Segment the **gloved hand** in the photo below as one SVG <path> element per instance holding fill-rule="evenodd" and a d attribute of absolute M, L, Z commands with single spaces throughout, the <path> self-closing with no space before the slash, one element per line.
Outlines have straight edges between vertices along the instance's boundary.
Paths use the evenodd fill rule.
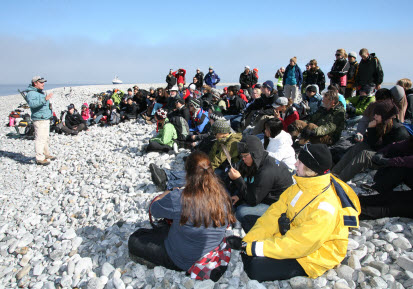
<path fill-rule="evenodd" d="M 240 250 L 245 252 L 246 247 L 246 243 L 241 240 L 243 239 L 237 236 L 230 236 L 226 238 L 226 241 L 230 248 L 236 250 Z"/>
<path fill-rule="evenodd" d="M 307 128 L 305 128 L 301 133 L 301 138 L 308 139 L 312 138 L 310 137 L 315 137 L 316 135 L 315 131 L 313 130 L 311 130 Z"/>
<path fill-rule="evenodd" d="M 372 162 L 377 165 L 381 167 L 387 167 L 390 159 L 389 158 L 385 158 L 383 154 L 376 153 L 372 158 Z"/>
<path fill-rule="evenodd" d="M 362 142 L 364 138 L 362 134 L 361 133 L 357 133 L 354 137 L 354 140 L 357 142 Z"/>

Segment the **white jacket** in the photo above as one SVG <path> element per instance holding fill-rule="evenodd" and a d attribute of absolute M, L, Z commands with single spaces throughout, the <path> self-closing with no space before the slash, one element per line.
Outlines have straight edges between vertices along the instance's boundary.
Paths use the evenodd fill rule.
<path fill-rule="evenodd" d="M 290 169 L 295 170 L 295 162 L 296 164 L 295 152 L 292 146 L 293 142 L 292 141 L 291 135 L 286 132 L 282 130 L 275 138 L 270 138 L 269 144 L 266 150 L 269 152 L 269 155 L 280 161 L 283 161 Z M 264 142 L 264 140 L 261 141 Z"/>

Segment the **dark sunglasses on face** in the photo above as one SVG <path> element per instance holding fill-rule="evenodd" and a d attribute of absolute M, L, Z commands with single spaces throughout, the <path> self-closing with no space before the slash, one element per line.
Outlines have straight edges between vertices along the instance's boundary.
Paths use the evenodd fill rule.
<path fill-rule="evenodd" d="M 335 54 L 335 56 L 341 56 L 341 54 Z"/>

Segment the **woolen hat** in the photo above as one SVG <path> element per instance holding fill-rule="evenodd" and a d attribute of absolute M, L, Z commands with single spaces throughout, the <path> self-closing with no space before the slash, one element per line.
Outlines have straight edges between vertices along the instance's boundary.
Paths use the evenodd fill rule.
<path fill-rule="evenodd" d="M 177 85 L 175 85 L 170 89 L 168 90 L 170 91 L 178 91 L 179 90 Z"/>
<path fill-rule="evenodd" d="M 397 86 L 393 86 L 390 90 L 391 93 L 395 102 L 395 103 L 399 103 L 404 97 L 405 96 L 405 92 L 402 86 L 396 85 Z"/>
<path fill-rule="evenodd" d="M 328 145 L 322 144 L 312 144 L 308 143 L 299 151 L 298 159 L 307 167 L 319 175 L 323 175 L 329 173 L 332 166 L 332 156 L 330 151 L 327 146 Z"/>
<path fill-rule="evenodd" d="M 218 133 L 231 133 L 231 128 L 229 122 L 226 120 L 217 120 L 212 124 L 211 131 L 213 135 L 216 135 Z"/>
<path fill-rule="evenodd" d="M 75 108 L 74 104 L 69 104 L 71 105 L 68 105 L 67 109 L 70 110 L 70 109 L 74 109 Z"/>
<path fill-rule="evenodd" d="M 220 94 L 221 95 L 219 90 L 214 88 L 213 89 L 212 87 L 211 92 L 213 96 L 213 97 L 218 98 L 220 98 Z"/>
<path fill-rule="evenodd" d="M 356 52 L 352 51 L 350 53 L 349 51 L 348 57 L 352 57 L 357 58 L 357 56 Z"/>
<path fill-rule="evenodd" d="M 271 80 L 267 80 L 267 81 L 263 83 L 262 87 L 264 87 L 270 89 L 272 91 L 274 88 L 274 84 Z"/>
<path fill-rule="evenodd" d="M 156 115 L 158 118 L 165 119 L 166 119 L 167 115 L 167 113 L 164 109 L 160 108 L 156 111 Z"/>
<path fill-rule="evenodd" d="M 374 109 L 374 114 L 379 115 L 382 117 L 382 122 L 384 122 L 389 119 L 393 117 L 398 114 L 398 109 L 391 99 L 387 99 L 386 100 L 376 103 L 376 105 Z"/>
<path fill-rule="evenodd" d="M 197 109 L 201 107 L 201 103 L 199 99 L 191 99 L 190 101 L 190 105 L 191 103 L 196 109 L 197 107 Z"/>
<path fill-rule="evenodd" d="M 245 66 L 244 69 L 246 69 L 250 70 L 250 67 L 249 66 Z"/>
<path fill-rule="evenodd" d="M 196 88 L 195 84 L 190 84 L 189 87 L 189 89 L 196 90 Z"/>

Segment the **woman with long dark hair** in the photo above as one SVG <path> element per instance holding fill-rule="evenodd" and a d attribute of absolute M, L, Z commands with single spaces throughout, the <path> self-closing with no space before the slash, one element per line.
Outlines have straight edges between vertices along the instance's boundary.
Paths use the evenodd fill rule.
<path fill-rule="evenodd" d="M 186 177 L 186 184 L 184 189 L 175 189 L 171 191 L 167 191 L 155 199 L 150 208 L 152 215 L 157 218 L 167 218 L 173 221 L 172 225 L 153 229 L 139 229 L 129 237 L 129 250 L 131 257 L 141 263 L 151 266 L 163 266 L 169 269 L 187 271 L 203 256 L 221 244 L 224 238 L 227 225 L 236 221 L 232 213 L 231 199 L 214 173 L 208 157 L 204 152 L 195 151 L 189 155 L 185 163 Z"/>

